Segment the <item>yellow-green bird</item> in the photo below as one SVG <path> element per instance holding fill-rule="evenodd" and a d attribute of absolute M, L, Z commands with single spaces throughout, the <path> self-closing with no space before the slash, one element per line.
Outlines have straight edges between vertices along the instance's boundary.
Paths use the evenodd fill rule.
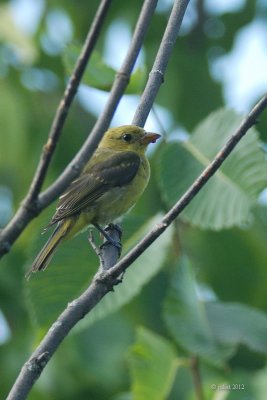
<path fill-rule="evenodd" d="M 142 128 L 132 125 L 126 125 L 109 129 L 104 135 L 92 158 L 85 166 L 79 177 L 73 181 L 61 196 L 55 213 L 47 227 L 57 224 L 55 230 L 34 261 L 30 273 L 45 269 L 49 263 L 58 245 L 62 242 L 72 237 L 86 228 L 90 224 L 101 230 L 100 226 L 114 221 L 127 212 L 136 202 L 143 192 L 148 183 L 150 175 L 150 166 L 145 154 L 146 149 L 149 143 L 154 143 L 160 136 L 159 134 L 147 132 Z"/>

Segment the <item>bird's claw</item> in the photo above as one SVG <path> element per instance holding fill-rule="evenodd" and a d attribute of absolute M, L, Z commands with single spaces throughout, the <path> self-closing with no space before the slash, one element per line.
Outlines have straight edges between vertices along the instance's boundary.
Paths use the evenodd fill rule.
<path fill-rule="evenodd" d="M 109 223 L 105 228 L 104 230 L 107 232 L 109 232 L 111 230 L 116 230 L 119 236 L 119 239 L 121 239 L 122 234 L 122 230 L 119 224 Z"/>
<path fill-rule="evenodd" d="M 99 248 L 101 249 L 99 250 L 103 250 L 107 245 L 111 245 L 115 247 L 118 251 L 120 257 L 122 249 L 122 246 L 120 242 L 115 240 L 110 237 L 109 238 L 105 238 L 107 239 L 101 244 Z"/>
<path fill-rule="evenodd" d="M 122 249 L 122 245 L 120 241 L 122 234 L 122 230 L 120 226 L 120 225 L 112 223 L 111 223 L 105 227 L 104 230 L 106 234 L 105 237 L 106 240 L 105 241 L 100 247 L 100 249 L 103 249 L 105 246 L 110 244 L 114 246 L 118 251 L 119 257 L 120 257 Z M 116 240 L 111 237 L 109 233 L 109 232 L 113 230 L 116 230 L 118 234 L 119 238 L 119 240 Z"/>

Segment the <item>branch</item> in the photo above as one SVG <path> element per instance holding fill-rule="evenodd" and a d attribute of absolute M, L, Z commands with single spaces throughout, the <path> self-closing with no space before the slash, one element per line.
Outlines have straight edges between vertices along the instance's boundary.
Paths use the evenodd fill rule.
<path fill-rule="evenodd" d="M 89 136 L 82 147 L 68 166 L 55 182 L 44 192 L 39 197 L 39 203 L 42 208 L 51 203 L 51 199 L 54 200 L 68 185 L 79 173 L 87 161 L 92 155 L 101 139 L 104 133 L 108 128 L 116 109 L 129 82 L 132 71 L 137 58 L 143 43 L 146 32 L 155 10 L 157 4 L 157 0 L 145 0 L 133 34 L 132 40 L 124 61 L 116 77 L 112 87 L 108 101 Z"/>
<path fill-rule="evenodd" d="M 79 173 L 86 162 L 93 153 L 99 142 L 104 132 L 108 127 L 120 100 L 129 81 L 131 73 L 138 55 L 157 3 L 157 0 L 146 0 L 142 8 L 139 18 L 137 22 L 132 41 L 122 66 L 116 77 L 107 103 L 102 113 L 88 138 L 80 150 L 58 179 L 47 189 L 36 198 L 31 193 L 32 202 L 28 202 L 27 199 L 23 201 L 21 206 L 15 215 L 9 223 L 0 233 L 0 257 L 9 251 L 12 245 L 32 219 L 37 216 L 40 212 L 55 200 L 69 184 Z M 40 182 L 43 173 L 38 172 L 38 187 Z M 34 186 L 30 191 L 36 196 L 37 191 Z M 48 148 L 51 145 L 48 139 Z"/>
<path fill-rule="evenodd" d="M 54 324 L 38 347 L 23 367 L 15 383 L 8 396 L 7 400 L 22 400 L 26 398 L 34 383 L 59 345 L 78 321 L 86 315 L 101 299 L 108 292 L 118 283 L 122 274 L 116 276 L 108 275 L 108 271 L 104 270 L 100 270 L 87 290 L 76 300 L 71 303 Z M 94 140 L 93 145 L 97 145 L 98 136 L 101 134 L 101 129 L 97 126 L 104 126 L 109 123 L 120 97 L 120 92 L 123 85 L 125 85 L 125 80 L 118 80 L 122 77 L 129 76 L 135 60 L 137 56 L 148 25 L 156 5 L 156 1 L 146 1 L 141 12 L 132 41 L 132 44 L 124 63 L 113 86 L 110 99 L 102 116 L 102 122 L 97 125 L 89 138 L 81 150 L 75 158 L 72 165 L 76 162 L 81 163 L 92 150 L 92 143 L 89 139 Z M 188 1 L 181 0 L 182 7 L 178 7 L 180 0 L 176 0 L 170 17 L 167 26 L 157 57 L 158 68 L 164 73 L 170 54 L 175 42 L 174 37 L 176 38 Z M 153 85 L 153 95 L 150 95 L 147 87 L 146 90 L 146 95 L 142 97 L 141 103 L 145 104 L 150 103 L 152 108 L 153 102 L 162 81 L 157 79 L 158 74 L 151 73 L 147 86 Z M 109 267 L 111 268 L 115 263 L 117 259 L 117 253 L 114 258 L 114 249 L 112 249 L 112 254 L 108 256 Z M 136 118 L 141 125 L 141 120 L 146 121 L 141 109 Z M 65 171 L 61 178 L 63 180 L 68 178 L 69 169 Z M 116 235 L 119 233 L 111 229 L 109 235 Z M 57 190 L 54 185 L 50 190 L 52 193 Z M 49 196 L 49 190 L 42 196 Z M 165 50 L 165 45 L 169 50 Z M 146 105 L 145 110 L 149 110 Z"/>
<path fill-rule="evenodd" d="M 139 126 L 144 126 L 149 113 L 152 107 L 161 84 L 164 82 L 164 75 L 179 32 L 180 28 L 185 12 L 190 0 L 176 0 L 172 9 L 170 17 L 158 51 L 144 91 L 134 116 L 132 123 Z"/>
<path fill-rule="evenodd" d="M 75 66 L 61 100 L 55 114 L 53 122 L 51 126 L 47 141 L 43 148 L 37 168 L 32 180 L 29 190 L 16 213 L 6 227 L 0 231 L 0 257 L 9 251 L 12 245 L 31 220 L 39 214 L 42 209 L 39 205 L 37 199 L 43 183 L 51 160 L 55 150 L 71 105 L 74 98 L 88 62 L 94 48 L 106 15 L 112 0 L 102 0 L 98 8 Z"/>
<path fill-rule="evenodd" d="M 94 48 L 104 21 L 112 0 L 102 0 L 98 8 L 88 33 L 82 49 L 73 71 L 56 112 L 48 137 L 47 143 L 45 145 L 36 171 L 34 176 L 27 196 L 24 203 L 28 204 L 33 203 L 40 191 L 49 165 L 60 136 L 71 105 L 74 98 L 90 57 Z"/>
<path fill-rule="evenodd" d="M 267 94 L 255 106 L 211 163 L 210 163 L 182 197 L 170 210 L 154 228 L 146 235 L 142 241 L 138 244 L 120 261 L 110 269 L 97 274 L 87 290 L 78 298 L 71 303 L 67 307 L 52 326 L 40 344 L 30 358 L 24 365 L 7 399 L 8 400 L 21 400 L 25 399 L 32 386 L 57 348 L 70 331 L 77 323 L 81 319 L 94 308 L 97 303 L 117 284 L 120 277 L 139 255 L 143 253 L 166 229 L 190 202 L 204 186 L 206 183 L 219 168 L 241 139 L 256 122 L 258 118 L 267 106 Z"/>
<path fill-rule="evenodd" d="M 173 207 L 169 210 L 158 224 L 122 259 L 113 267 L 107 272 L 111 276 L 118 276 L 126 271 L 129 266 L 158 238 L 177 217 L 191 201 L 215 173 L 233 150 L 238 143 L 251 127 L 256 124 L 258 118 L 267 106 L 267 94 L 261 98 L 261 99 L 243 120 L 239 127 L 224 146 L 217 154 L 213 161 L 205 168 L 201 174 Z"/>

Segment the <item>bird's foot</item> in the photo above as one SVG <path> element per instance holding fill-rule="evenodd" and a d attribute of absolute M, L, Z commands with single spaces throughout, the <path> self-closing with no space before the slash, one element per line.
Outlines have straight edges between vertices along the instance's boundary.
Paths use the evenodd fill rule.
<path fill-rule="evenodd" d="M 115 247 L 118 251 L 119 257 L 120 257 L 122 249 L 122 246 L 120 242 L 115 240 L 110 237 L 105 236 L 105 240 L 106 239 L 100 246 L 100 250 L 103 250 L 106 246 L 111 245 Z"/>
<path fill-rule="evenodd" d="M 108 245 L 111 245 L 115 247 L 118 251 L 119 256 L 120 258 L 122 247 L 120 240 L 121 239 L 122 231 L 118 224 L 110 224 L 104 229 L 99 225 L 98 224 L 94 224 L 95 227 L 99 230 L 106 240 L 100 247 L 100 251 L 101 250 Z M 119 240 L 116 240 L 111 237 L 109 233 L 109 232 L 113 230 L 116 230 L 117 234 L 118 234 Z"/>
<path fill-rule="evenodd" d="M 121 240 L 122 234 L 122 229 L 120 225 L 119 224 L 111 223 L 107 225 L 104 229 L 105 231 L 116 230 L 118 234 L 119 238 L 119 240 Z"/>

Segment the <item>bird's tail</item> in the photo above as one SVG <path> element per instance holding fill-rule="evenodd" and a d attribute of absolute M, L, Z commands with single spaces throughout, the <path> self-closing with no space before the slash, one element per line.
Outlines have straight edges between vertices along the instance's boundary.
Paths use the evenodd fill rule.
<path fill-rule="evenodd" d="M 56 228 L 34 261 L 30 270 L 26 275 L 27 280 L 31 275 L 32 273 L 43 270 L 47 267 L 53 256 L 59 244 L 69 231 L 73 225 L 73 221 L 71 219 L 67 219 L 67 220 L 59 222 Z"/>

